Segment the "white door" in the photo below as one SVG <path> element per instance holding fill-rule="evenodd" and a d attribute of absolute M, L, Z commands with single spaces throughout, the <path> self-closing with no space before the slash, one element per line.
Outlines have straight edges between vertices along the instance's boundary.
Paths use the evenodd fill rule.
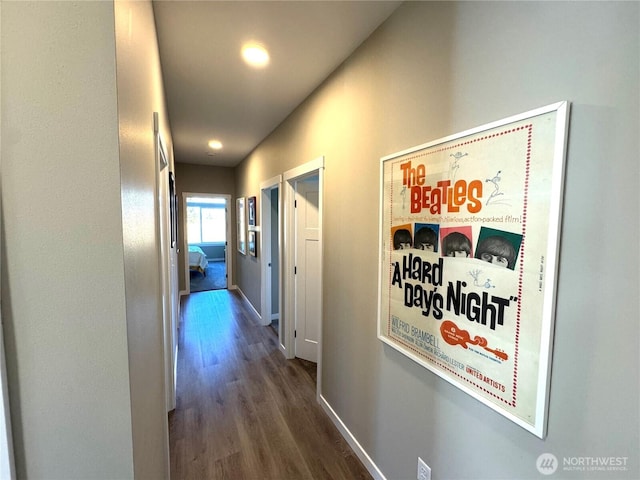
<path fill-rule="evenodd" d="M 321 294 L 321 264 L 320 239 L 319 182 L 318 175 L 296 181 L 295 204 L 295 356 L 314 362 L 318 362 L 318 345 L 320 332 Z"/>

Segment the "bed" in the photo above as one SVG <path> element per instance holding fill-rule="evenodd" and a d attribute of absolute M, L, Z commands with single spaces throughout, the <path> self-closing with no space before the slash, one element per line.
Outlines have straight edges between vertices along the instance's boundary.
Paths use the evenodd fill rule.
<path fill-rule="evenodd" d="M 190 245 L 188 246 L 189 260 L 189 269 L 193 271 L 197 271 L 206 276 L 206 268 L 208 264 L 208 261 L 204 252 L 199 246 Z"/>

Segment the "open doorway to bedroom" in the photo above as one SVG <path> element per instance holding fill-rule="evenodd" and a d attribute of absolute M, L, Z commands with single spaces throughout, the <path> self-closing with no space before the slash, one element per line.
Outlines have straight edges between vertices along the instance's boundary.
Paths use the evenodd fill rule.
<path fill-rule="evenodd" d="M 228 279 L 229 263 L 228 246 L 230 226 L 229 212 L 230 196 L 226 195 L 204 194 L 190 193 L 185 195 L 186 257 L 186 264 L 188 269 L 189 287 L 190 293 L 228 288 Z"/>

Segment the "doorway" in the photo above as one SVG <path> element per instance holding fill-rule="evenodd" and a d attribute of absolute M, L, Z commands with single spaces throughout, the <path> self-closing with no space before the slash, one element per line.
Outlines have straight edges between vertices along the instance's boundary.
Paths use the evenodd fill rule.
<path fill-rule="evenodd" d="M 208 194 L 200 193 L 184 193 L 185 218 L 185 263 L 187 278 L 189 282 L 188 293 L 224 289 L 228 289 L 229 275 L 230 271 L 228 245 L 230 237 L 230 223 L 229 208 L 231 200 L 229 195 Z"/>
<path fill-rule="evenodd" d="M 260 236 L 261 250 L 263 258 L 261 264 L 261 283 L 262 287 L 261 298 L 261 306 L 262 324 L 271 326 L 278 336 L 281 350 L 284 352 L 282 327 L 284 323 L 281 314 L 281 242 L 280 238 L 281 212 L 281 185 L 282 175 L 273 178 L 261 183 L 260 216 L 262 220 L 262 232 Z"/>
<path fill-rule="evenodd" d="M 294 247 L 295 263 L 294 272 L 295 276 L 294 289 L 295 304 L 294 308 L 295 322 L 295 356 L 317 364 L 318 354 L 319 333 L 321 320 L 321 269 L 319 199 L 319 175 L 315 173 L 296 180 L 294 206 L 295 211 L 294 222 Z"/>
<path fill-rule="evenodd" d="M 317 390 L 321 392 L 322 322 L 322 200 L 324 164 L 324 158 L 321 157 L 283 174 L 284 214 L 284 242 L 285 246 L 283 268 L 284 290 L 284 317 L 287 321 L 285 327 L 281 329 L 285 335 L 284 341 L 285 353 L 288 358 L 296 357 L 317 363 Z"/>

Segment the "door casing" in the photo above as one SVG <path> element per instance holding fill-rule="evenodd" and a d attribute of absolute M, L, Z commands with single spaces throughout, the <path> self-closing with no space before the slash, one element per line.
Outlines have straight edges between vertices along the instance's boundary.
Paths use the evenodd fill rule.
<path fill-rule="evenodd" d="M 321 304 L 322 298 L 320 290 L 321 278 L 321 259 L 319 253 L 320 246 L 319 187 L 319 176 L 314 173 L 295 180 L 296 195 L 295 206 L 295 255 L 296 259 L 295 278 L 295 356 L 312 362 L 317 362 L 319 329 L 321 324 Z"/>
<path fill-rule="evenodd" d="M 283 232 L 283 265 L 282 274 L 284 294 L 283 309 L 281 317 L 284 321 L 283 331 L 285 339 L 281 338 L 286 358 L 295 358 L 295 353 L 295 247 L 295 204 L 296 182 L 303 178 L 317 174 L 319 191 L 319 247 L 320 257 L 319 262 L 322 270 L 323 260 L 323 236 L 322 232 L 323 216 L 324 155 L 288 171 L 283 174 Z M 319 316 L 320 320 L 318 342 L 317 387 L 317 395 L 321 392 L 322 346 L 323 327 L 322 322 L 322 294 L 323 290 L 322 279 L 322 272 L 320 272 L 320 298 L 319 302 L 320 308 Z"/>
<path fill-rule="evenodd" d="M 272 228 L 272 191 L 276 189 L 281 191 L 282 174 L 260 183 L 261 196 L 260 207 L 260 217 L 262 226 L 259 238 L 261 257 L 261 323 L 268 326 L 271 322 L 271 315 L 273 310 L 272 293 L 272 277 L 273 261 L 271 253 L 273 247 L 272 242 L 273 233 Z M 277 235 L 279 271 L 282 271 L 281 264 L 282 260 L 282 207 L 282 195 L 278 195 L 278 203 L 277 207 L 278 217 Z M 278 308 L 279 316 L 282 311 L 282 275 L 278 276 Z M 284 353 L 285 347 L 282 342 L 283 336 L 281 332 L 283 322 L 279 321 L 278 333 L 280 350 Z"/>
<path fill-rule="evenodd" d="M 165 144 L 159 130 L 159 120 L 158 113 L 154 112 L 153 117 L 154 121 L 156 182 L 155 187 L 156 233 L 159 254 L 158 267 L 160 282 L 160 297 L 164 337 L 165 405 L 168 412 L 176 408 L 176 399 L 175 357 L 177 350 L 177 320 L 174 306 L 176 302 L 173 296 L 178 294 L 178 286 L 171 283 L 171 239 L 169 177 L 169 159 Z"/>

